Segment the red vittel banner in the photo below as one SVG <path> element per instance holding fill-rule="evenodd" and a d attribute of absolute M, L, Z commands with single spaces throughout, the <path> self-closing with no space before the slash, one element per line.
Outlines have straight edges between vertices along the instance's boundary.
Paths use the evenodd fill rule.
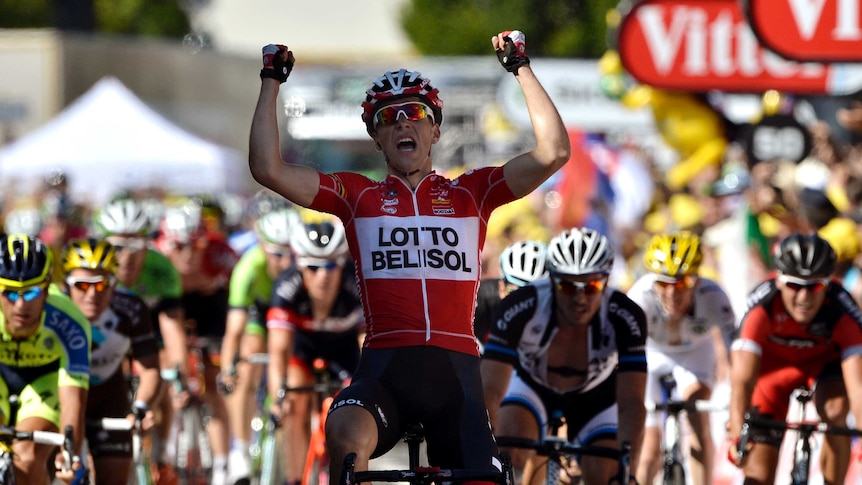
<path fill-rule="evenodd" d="M 862 61 L 862 28 L 860 18 L 860 0 L 745 0 L 744 6 L 750 26 L 763 45 L 786 58 L 801 61 L 836 62 L 855 62 Z"/>
<path fill-rule="evenodd" d="M 714 90 L 747 93 L 761 93 L 770 89 L 799 94 L 849 94 L 862 88 L 862 66 L 851 64 L 830 64 L 789 61 L 762 46 L 752 31 L 737 0 L 645 0 L 636 4 L 625 14 L 618 30 L 618 49 L 624 68 L 639 82 L 661 89 L 694 92 Z"/>

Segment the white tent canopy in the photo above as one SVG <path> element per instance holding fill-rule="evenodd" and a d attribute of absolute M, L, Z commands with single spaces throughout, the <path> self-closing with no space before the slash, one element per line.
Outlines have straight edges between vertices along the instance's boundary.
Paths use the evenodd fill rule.
<path fill-rule="evenodd" d="M 37 187 L 47 173 L 60 169 L 66 174 L 72 196 L 76 201 L 101 204 L 121 190 L 157 187 L 176 194 L 217 193 L 240 190 L 245 179 L 243 171 L 246 165 L 239 153 L 188 133 L 151 109 L 117 79 L 106 76 L 51 121 L 33 132 L 0 150 L 0 186 L 24 196 Z"/>

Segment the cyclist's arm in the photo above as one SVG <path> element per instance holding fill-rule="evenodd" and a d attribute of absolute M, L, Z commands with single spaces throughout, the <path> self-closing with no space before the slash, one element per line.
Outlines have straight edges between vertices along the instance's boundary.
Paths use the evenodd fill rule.
<path fill-rule="evenodd" d="M 487 407 L 491 425 L 493 430 L 497 430 L 497 417 L 501 402 L 507 391 L 511 378 L 513 370 L 513 366 L 505 362 L 484 358 L 481 362 L 481 374 L 483 385 L 485 401 Z"/>
<path fill-rule="evenodd" d="M 152 407 L 157 397 L 161 382 L 158 354 L 149 354 L 151 355 L 142 356 L 134 359 L 134 364 L 138 370 L 139 378 L 139 383 L 136 391 L 135 400 L 145 402 L 148 407 Z"/>
<path fill-rule="evenodd" d="M 281 159 L 276 111 L 280 83 L 275 79 L 263 78 L 259 98 L 255 109 L 251 126 L 249 149 L 249 165 L 251 173 L 255 180 L 297 204 L 307 208 L 311 204 L 319 189 L 319 176 L 317 171 L 309 167 L 286 163 Z"/>
<path fill-rule="evenodd" d="M 59 401 L 60 403 L 60 431 L 64 430 L 67 425 L 73 426 L 74 430 L 74 438 L 75 454 L 80 453 L 81 445 L 83 441 L 84 431 L 86 404 L 89 390 L 85 387 L 80 387 L 72 385 L 58 386 Z"/>
<path fill-rule="evenodd" d="M 631 446 L 630 462 L 632 470 L 636 470 L 644 432 L 644 424 L 646 416 L 644 401 L 646 386 L 647 373 L 639 371 L 618 372 L 616 388 L 618 411 L 618 434 L 617 438 L 619 443 L 629 442 Z"/>
<path fill-rule="evenodd" d="M 854 416 L 862 416 L 862 355 L 857 353 L 843 359 L 841 366 L 845 385 L 851 410 Z"/>
<path fill-rule="evenodd" d="M 235 364 L 237 357 L 242 336 L 249 318 L 249 313 L 247 309 L 243 308 L 231 308 L 227 313 L 225 333 L 222 343 L 221 348 L 222 369 L 223 375 L 230 376 L 235 372 Z"/>
<path fill-rule="evenodd" d="M 507 184 L 516 197 L 522 197 L 535 189 L 569 160 L 571 152 L 569 137 L 564 124 L 555 106 L 528 64 L 520 67 L 515 77 L 522 89 L 531 121 L 537 146 L 529 152 L 518 156 L 506 163 L 504 171 Z"/>
<path fill-rule="evenodd" d="M 732 440 L 738 438 L 744 419 L 744 414 L 750 408 L 753 392 L 759 373 L 761 358 L 760 353 L 740 347 L 740 341 L 734 344 L 731 354 L 730 380 L 731 390 L 729 409 L 729 416 L 728 437 Z"/>
<path fill-rule="evenodd" d="M 286 382 L 287 370 L 292 352 L 294 341 L 294 330 L 286 328 L 274 328 L 268 325 L 267 342 L 268 350 L 270 361 L 268 367 L 268 388 L 270 396 L 274 399 L 277 397 L 280 387 Z"/>
<path fill-rule="evenodd" d="M 164 344 L 165 351 L 169 368 L 179 367 L 180 372 L 182 376 L 189 376 L 188 362 L 189 358 L 187 337 L 184 323 L 185 319 L 184 309 L 180 306 L 171 306 L 173 307 L 162 309 L 158 314 L 158 320 Z"/>

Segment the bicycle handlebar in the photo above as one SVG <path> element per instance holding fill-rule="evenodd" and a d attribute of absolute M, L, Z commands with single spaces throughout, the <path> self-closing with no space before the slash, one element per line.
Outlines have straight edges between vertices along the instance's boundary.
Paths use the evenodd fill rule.
<path fill-rule="evenodd" d="M 780 421 L 747 413 L 744 415 L 745 423 L 751 427 L 755 427 L 779 430 L 789 430 L 809 434 L 816 432 L 828 434 L 856 437 L 862 436 L 862 430 L 844 427 L 834 426 L 818 421 L 804 421 L 800 422 L 784 421 Z"/>
<path fill-rule="evenodd" d="M 726 411 L 729 407 L 725 404 L 717 404 L 709 400 L 681 401 L 673 400 L 663 403 L 659 403 L 649 402 L 645 403 L 645 407 L 648 412 L 659 411 L 679 412 L 683 410 L 689 412 L 717 412 Z"/>

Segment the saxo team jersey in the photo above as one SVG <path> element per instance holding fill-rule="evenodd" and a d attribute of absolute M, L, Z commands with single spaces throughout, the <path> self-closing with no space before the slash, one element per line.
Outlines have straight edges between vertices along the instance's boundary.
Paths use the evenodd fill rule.
<path fill-rule="evenodd" d="M 51 284 L 38 330 L 28 338 L 20 340 L 13 339 L 6 329 L 4 316 L 0 312 L 0 365 L 14 369 L 18 375 L 26 376 L 28 380 L 34 380 L 44 373 L 58 372 L 58 387 L 70 386 L 87 389 L 89 385 L 91 334 L 89 322 L 71 300 Z"/>
<path fill-rule="evenodd" d="M 352 255 L 357 265 L 357 274 L 367 325 L 365 347 L 382 348 L 431 345 L 478 356 L 478 348 L 472 328 L 476 292 L 481 273 L 480 256 L 485 239 L 488 218 L 496 207 L 516 199 L 503 178 L 503 167 L 487 167 L 467 172 L 453 181 L 434 172 L 425 176 L 413 191 L 402 179 L 391 175 L 379 182 L 355 173 L 320 174 L 320 189 L 310 208 L 336 215 L 344 222 Z"/>
<path fill-rule="evenodd" d="M 796 322 L 785 309 L 774 278 L 770 278 L 753 290 L 749 297 L 749 309 L 742 321 L 739 338 L 733 343 L 732 349 L 753 352 L 761 357 L 758 381 L 752 397 L 752 406 L 758 406 L 761 413 L 782 417 L 786 415 L 789 396 L 794 388 L 816 378 L 828 363 L 852 356 L 862 354 L 862 314 L 849 293 L 836 282 L 829 284 L 823 305 L 810 323 L 806 325 Z"/>
<path fill-rule="evenodd" d="M 548 350 L 554 337 L 559 329 L 555 309 L 554 294 L 550 278 L 546 277 L 513 292 L 503 300 L 497 310 L 483 358 L 495 360 L 511 364 L 524 381 L 531 382 L 560 394 L 571 392 L 586 393 L 614 376 L 617 371 L 647 372 L 645 352 L 646 324 L 643 311 L 623 293 L 611 288 L 605 291 L 601 306 L 590 322 L 589 340 L 587 344 L 589 365 L 583 385 L 569 389 L 556 389 L 548 381 Z"/>

